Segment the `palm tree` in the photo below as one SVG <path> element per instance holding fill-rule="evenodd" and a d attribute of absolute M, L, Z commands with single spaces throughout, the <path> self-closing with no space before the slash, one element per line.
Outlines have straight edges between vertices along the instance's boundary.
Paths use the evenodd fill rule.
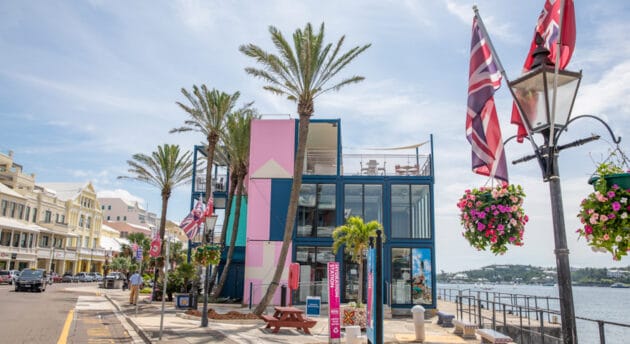
<path fill-rule="evenodd" d="M 356 216 L 352 216 L 347 219 L 346 224 L 336 228 L 332 233 L 333 241 L 333 250 L 335 254 L 343 244 L 345 253 L 349 254 L 352 261 L 358 264 L 359 275 L 358 284 L 358 298 L 357 303 L 362 303 L 364 278 L 363 277 L 363 262 L 366 251 L 369 245 L 369 238 L 377 236 L 376 231 L 383 228 L 381 224 L 375 220 L 371 221 L 366 224 L 361 217 Z"/>
<path fill-rule="evenodd" d="M 227 115 L 231 113 L 240 95 L 238 91 L 233 94 L 228 94 L 215 89 L 209 90 L 204 84 L 200 88 L 193 84 L 193 89 L 192 93 L 183 88 L 181 90 L 182 94 L 187 98 L 191 105 L 189 106 L 179 102 L 176 102 L 189 116 L 182 127 L 171 129 L 169 133 L 195 131 L 202 133 L 206 139 L 206 170 L 205 193 L 207 199 L 211 196 L 212 186 L 212 170 L 216 147 L 220 140 L 221 134 L 224 131 Z M 249 107 L 252 103 L 245 105 L 245 108 Z"/>
<path fill-rule="evenodd" d="M 159 235 L 162 243 L 161 248 L 161 256 L 164 256 L 164 241 L 168 203 L 170 197 L 173 189 L 189 182 L 192 176 L 192 163 L 190 150 L 180 154 L 180 149 L 178 145 L 163 144 L 157 147 L 157 151 L 152 152 L 151 155 L 147 155 L 139 153 L 132 156 L 132 160 L 127 161 L 129 167 L 128 171 L 132 176 L 120 176 L 117 178 L 126 179 L 131 179 L 143 182 L 157 187 L 161 191 L 162 205 L 159 231 Z M 156 270 L 154 280 L 154 285 L 157 284 L 157 277 L 160 266 L 156 266 Z"/>
<path fill-rule="evenodd" d="M 272 280 L 264 296 L 253 312 L 258 315 L 262 314 L 273 296 L 278 285 L 285 266 L 285 262 L 291 240 L 297 209 L 299 192 L 301 187 L 305 151 L 310 119 L 314 112 L 314 98 L 331 90 L 337 91 L 344 86 L 362 81 L 365 77 L 355 76 L 345 78 L 331 85 L 331 80 L 353 60 L 372 45 L 355 46 L 343 54 L 339 54 L 346 36 L 341 37 L 333 48 L 333 43 L 324 44 L 324 23 L 320 27 L 319 32 L 315 33 L 309 22 L 303 30 L 297 29 L 293 35 L 293 48 L 278 29 L 272 26 L 268 27 L 272 41 L 280 55 L 270 54 L 254 44 L 243 45 L 238 49 L 246 55 L 255 59 L 263 68 L 249 67 L 244 70 L 249 74 L 262 79 L 267 83 L 263 88 L 297 103 L 297 111 L 299 115 L 298 144 L 294 167 L 293 181 L 283 239 L 283 243 Z"/>
<path fill-rule="evenodd" d="M 232 174 L 236 179 L 237 190 L 234 217 L 231 234 L 231 238 L 225 265 L 216 288 L 213 293 L 214 297 L 220 295 L 224 284 L 227 278 L 229 268 L 231 263 L 236 241 L 240 219 L 241 202 L 246 193 L 244 186 L 245 177 L 248 173 L 249 169 L 250 133 L 251 125 L 251 120 L 256 117 L 255 111 L 249 109 L 244 111 L 239 111 L 229 116 L 226 126 L 226 131 L 223 139 L 226 147 L 229 153 Z"/>

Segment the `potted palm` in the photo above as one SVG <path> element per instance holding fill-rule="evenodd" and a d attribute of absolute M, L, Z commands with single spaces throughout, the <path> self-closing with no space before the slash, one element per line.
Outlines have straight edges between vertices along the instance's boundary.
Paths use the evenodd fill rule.
<path fill-rule="evenodd" d="M 612 158 L 599 164 L 596 170 L 596 176 L 592 177 L 588 182 L 594 186 L 595 191 L 591 193 L 581 202 L 578 217 L 583 225 L 577 231 L 580 237 L 584 237 L 594 252 L 609 252 L 616 261 L 627 255 L 630 248 L 630 174 L 628 168 L 628 160 L 625 154 L 619 150 L 619 155 L 612 153 Z"/>
<path fill-rule="evenodd" d="M 344 246 L 344 251 L 350 255 L 352 261 L 358 264 L 358 273 L 359 277 L 358 290 L 358 296 L 356 302 L 352 302 L 343 308 L 342 326 L 358 325 L 362 328 L 366 328 L 366 309 L 362 303 L 364 279 L 363 274 L 363 264 L 368 247 L 370 237 L 376 238 L 376 231 L 383 228 L 381 224 L 376 221 L 371 221 L 365 224 L 361 217 L 356 216 L 352 216 L 347 219 L 346 224 L 336 228 L 332 233 L 333 241 L 333 251 L 336 253 L 341 246 Z"/>

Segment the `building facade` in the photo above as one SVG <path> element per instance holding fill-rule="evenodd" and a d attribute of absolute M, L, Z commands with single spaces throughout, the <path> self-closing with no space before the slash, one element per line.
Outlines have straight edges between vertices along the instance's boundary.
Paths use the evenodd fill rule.
<path fill-rule="evenodd" d="M 403 308 L 406 312 L 413 303 L 435 309 L 436 299 L 434 216 L 432 140 L 421 144 L 381 151 L 355 154 L 344 154 L 341 143 L 341 120 L 311 120 L 304 164 L 303 184 L 300 192 L 296 222 L 281 284 L 287 284 L 289 263 L 295 262 L 300 265 L 300 287 L 293 295 L 293 303 L 304 302 L 307 296 L 320 296 L 327 303 L 327 262 L 335 261 L 340 263 L 342 302 L 365 300 L 367 295 L 357 295 L 359 280 L 358 266 L 342 250 L 332 252 L 332 231 L 344 223 L 349 216 L 361 216 L 366 222 L 375 220 L 383 225 L 385 240 L 383 250 L 383 279 L 384 301 L 391 305 L 393 311 Z M 239 230 L 237 248 L 245 252 L 242 274 L 230 280 L 228 290 L 243 285 L 242 300 L 248 304 L 250 295 L 254 304 L 259 302 L 271 280 L 281 248 L 290 193 L 297 141 L 297 120 L 275 120 L 257 119 L 252 122 L 246 221 L 246 230 Z M 279 287 L 272 303 L 279 304 L 280 291 Z M 226 226 L 229 238 L 231 226 Z"/>
<path fill-rule="evenodd" d="M 146 227 L 153 229 L 157 228 L 157 217 L 155 213 L 152 213 L 146 210 L 136 202 L 129 201 L 121 198 L 101 197 L 98 200 L 101 206 L 102 215 L 104 220 L 109 221 L 120 221 Z"/>

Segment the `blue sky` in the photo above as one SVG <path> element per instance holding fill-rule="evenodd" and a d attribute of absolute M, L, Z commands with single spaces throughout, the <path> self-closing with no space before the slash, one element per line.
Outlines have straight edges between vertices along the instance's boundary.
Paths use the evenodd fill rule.
<path fill-rule="evenodd" d="M 465 189 L 486 184 L 488 179 L 470 173 L 470 148 L 464 132 L 472 11 L 472 1 L 264 1 L 89 1 L 5 1 L 0 4 L 0 152 L 14 151 L 16 162 L 23 165 L 27 173 L 36 173 L 38 182 L 71 182 L 92 180 L 98 191 L 121 195 L 123 189 L 140 199 L 153 212 L 160 213 L 159 192 L 148 186 L 115 178 L 126 173 L 126 162 L 135 152 L 150 153 L 161 143 L 176 143 L 189 150 L 204 138 L 196 134 L 169 134 L 167 130 L 182 125 L 186 115 L 174 103 L 185 100 L 179 90 L 203 83 L 227 92 L 241 91 L 241 102 L 253 101 L 261 114 L 295 114 L 296 105 L 262 90 L 262 83 L 245 74 L 243 69 L 253 63 L 238 51 L 238 46 L 250 42 L 272 50 L 267 27 L 272 24 L 288 35 L 307 22 L 326 24 L 326 36 L 331 42 L 345 33 L 347 46 L 372 43 L 372 47 L 349 67 L 346 75 L 358 74 L 366 77 L 365 82 L 317 98 L 314 118 L 342 118 L 343 142 L 347 147 L 400 146 L 424 141 L 433 133 L 435 137 L 437 270 L 456 271 L 492 264 L 521 263 L 554 267 L 553 238 L 548 189 L 535 162 L 508 166 L 511 182 L 523 185 L 527 194 L 525 208 L 531 219 L 526 229 L 525 245 L 499 257 L 470 248 L 461 236 L 456 202 Z M 627 34 L 630 5 L 626 0 L 599 2 L 576 0 L 577 44 L 569 70 L 583 70 L 584 76 L 573 114 L 595 114 L 608 121 L 616 135 L 628 136 L 630 127 L 630 40 Z M 629 266 L 628 257 L 614 264 L 608 254 L 594 253 L 576 236 L 578 203 L 590 191 L 586 181 L 611 145 L 603 140 L 561 153 L 560 168 L 570 259 L 573 266 Z M 543 1 L 481 1 L 476 2 L 509 78 L 518 78 Z M 515 134 L 515 127 L 509 124 L 511 101 L 505 83 L 495 96 L 504 138 Z M 610 142 L 607 132 L 595 121 L 577 121 L 564 136 L 565 143 L 597 132 Z M 188 212 L 189 185 L 174 191 L 169 207 L 168 218 L 178 221 Z M 531 147 L 510 142 L 506 147 L 508 162 L 531 153 Z"/>

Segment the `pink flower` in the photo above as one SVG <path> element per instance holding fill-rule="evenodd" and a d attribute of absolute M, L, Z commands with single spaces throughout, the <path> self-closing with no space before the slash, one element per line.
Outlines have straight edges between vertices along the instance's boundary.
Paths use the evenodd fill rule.
<path fill-rule="evenodd" d="M 584 232 L 587 234 L 591 234 L 593 232 L 593 228 L 591 226 L 587 225 L 584 228 Z"/>
<path fill-rule="evenodd" d="M 608 198 L 614 198 L 615 196 L 615 192 L 613 191 L 608 191 L 607 194 Z"/>
<path fill-rule="evenodd" d="M 604 241 L 608 241 L 610 238 L 608 234 L 604 234 L 603 239 Z"/>
<path fill-rule="evenodd" d="M 502 232 L 503 230 L 504 232 L 504 226 L 503 224 L 499 224 L 497 227 L 498 230 Z"/>

